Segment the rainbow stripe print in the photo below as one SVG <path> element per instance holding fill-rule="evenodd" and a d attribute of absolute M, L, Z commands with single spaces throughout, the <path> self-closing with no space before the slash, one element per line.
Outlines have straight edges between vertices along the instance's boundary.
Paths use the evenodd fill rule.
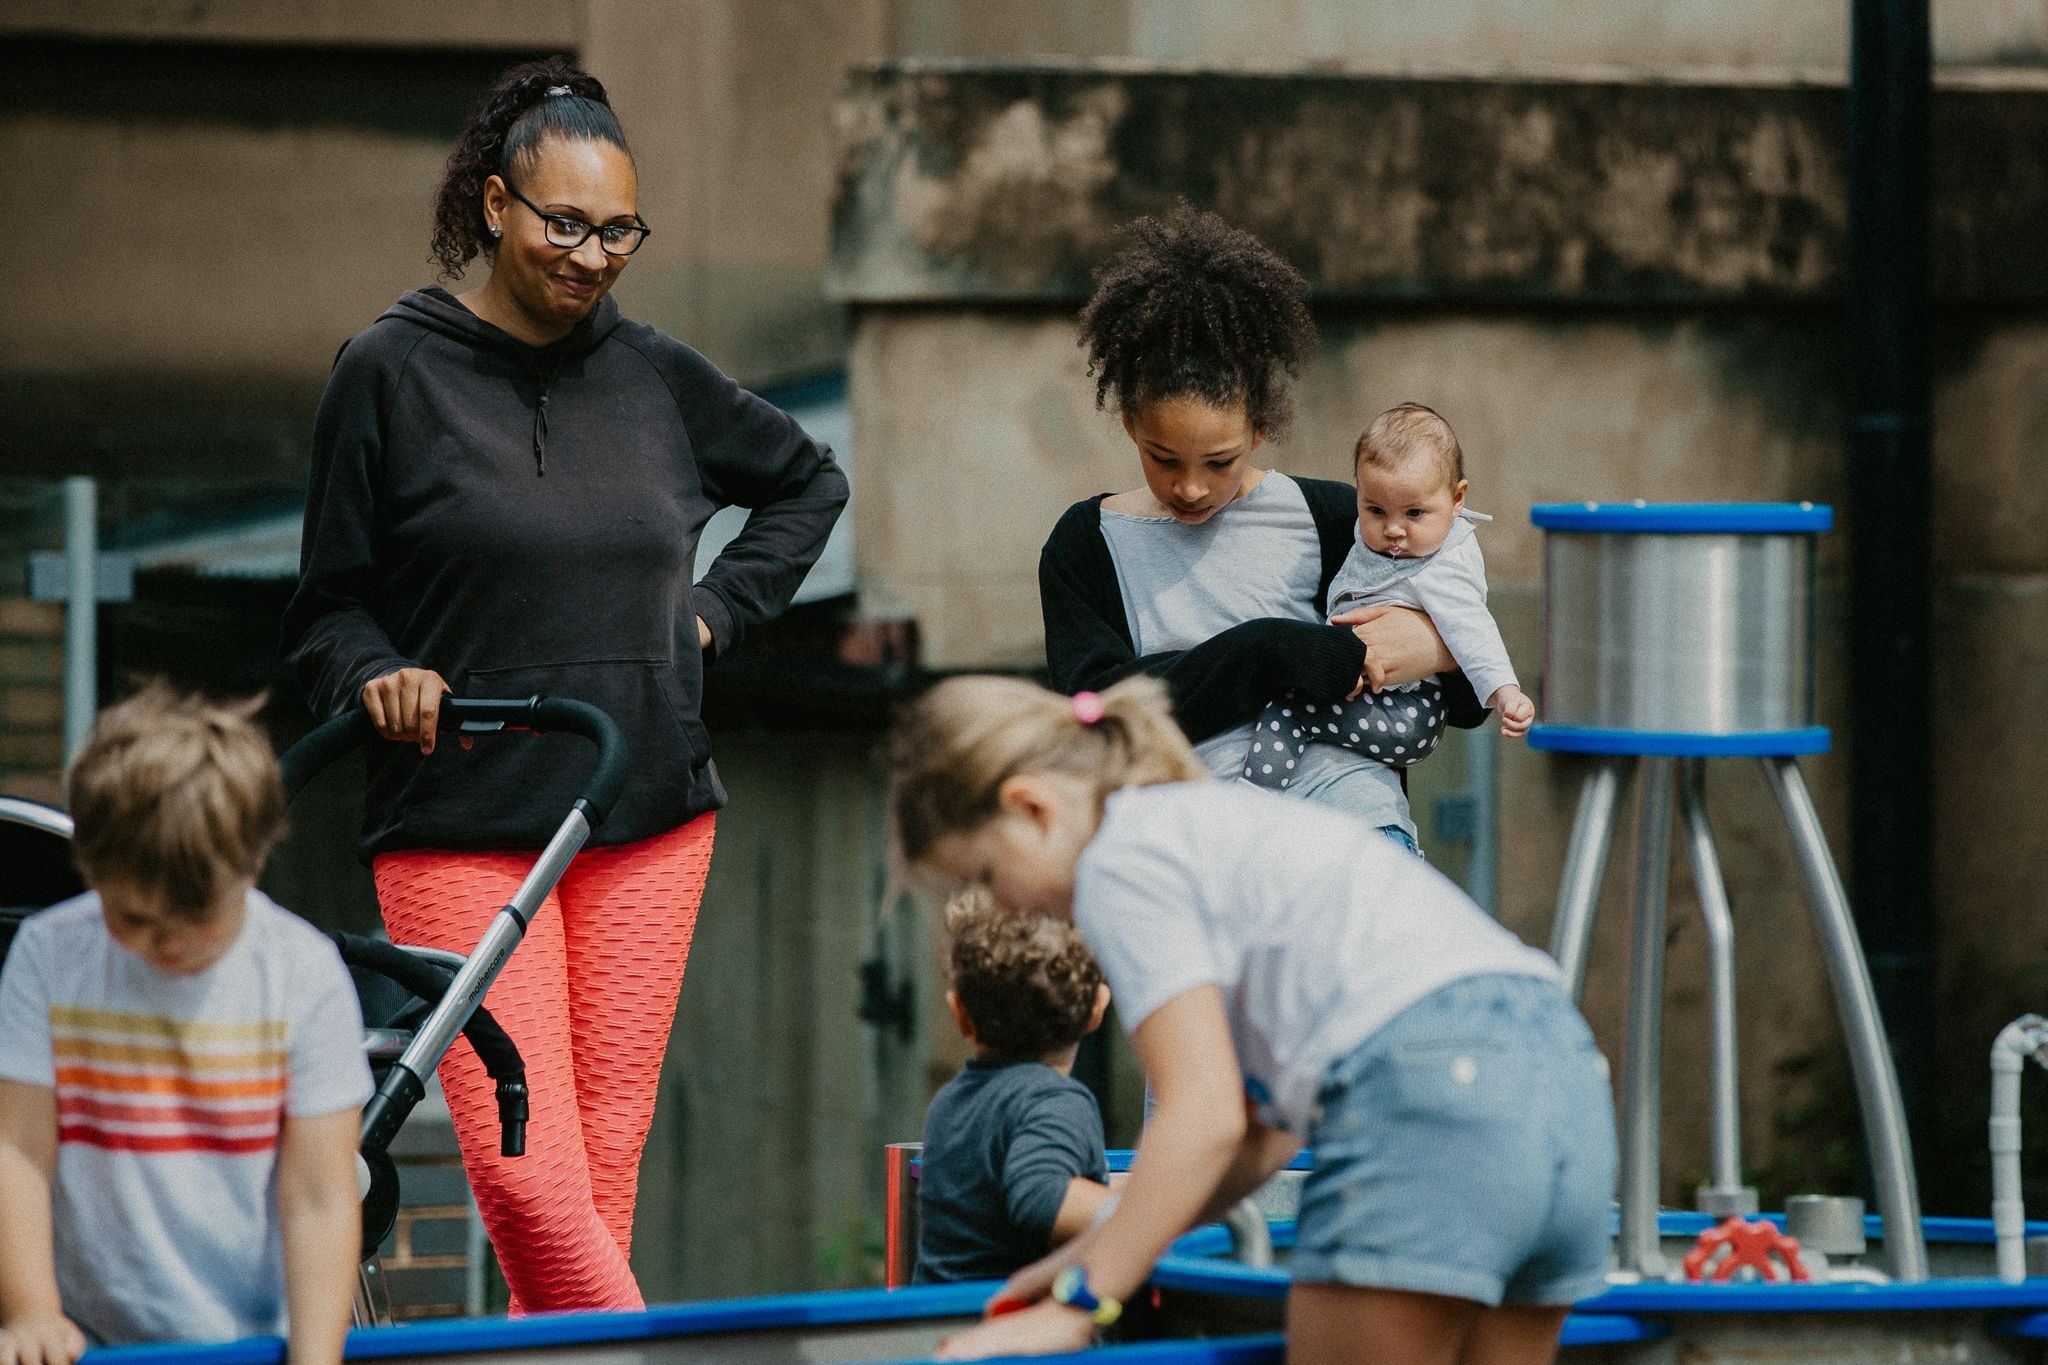
<path fill-rule="evenodd" d="M 236 1022 L 180 1020 L 153 1015 L 63 1006 L 50 1007 L 60 1142 L 133 1153 L 197 1152 L 242 1155 L 272 1151 L 278 1143 L 288 1078 L 287 1024 L 284 1020 Z"/>

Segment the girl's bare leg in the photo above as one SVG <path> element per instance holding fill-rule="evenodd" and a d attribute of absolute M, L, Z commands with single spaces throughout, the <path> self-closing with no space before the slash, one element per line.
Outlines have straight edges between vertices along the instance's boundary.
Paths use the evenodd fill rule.
<path fill-rule="evenodd" d="M 1568 1309 L 1560 1306 L 1518 1305 L 1496 1308 L 1479 1314 L 1465 1345 L 1460 1365 L 1550 1365 L 1556 1355 L 1559 1335 Z"/>
<path fill-rule="evenodd" d="M 1385 1362 L 1389 1365 L 1460 1365 L 1475 1322 L 1484 1316 L 1481 1306 L 1468 1300 L 1429 1294 L 1325 1284 L 1299 1284 L 1289 1294 L 1287 1315 L 1288 1365 L 1359 1365 L 1363 1362 Z"/>

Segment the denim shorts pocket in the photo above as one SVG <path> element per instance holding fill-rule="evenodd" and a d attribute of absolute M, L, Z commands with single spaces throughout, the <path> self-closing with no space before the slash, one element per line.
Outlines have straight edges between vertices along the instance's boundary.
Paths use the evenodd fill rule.
<path fill-rule="evenodd" d="M 1496 1038 L 1474 1037 L 1409 1041 L 1398 1044 L 1389 1055 L 1381 1096 L 1389 1116 L 1416 1117 L 1439 1114 L 1447 1119 L 1485 1117 L 1498 1112 L 1504 1093 L 1519 1071 L 1511 1051 Z"/>

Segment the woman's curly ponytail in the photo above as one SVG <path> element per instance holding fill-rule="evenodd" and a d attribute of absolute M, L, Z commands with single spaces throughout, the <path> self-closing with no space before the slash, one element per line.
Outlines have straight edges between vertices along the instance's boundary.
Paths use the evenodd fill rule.
<path fill-rule="evenodd" d="M 479 253 L 488 258 L 495 252 L 483 216 L 484 186 L 490 175 L 530 170 L 542 140 L 550 136 L 606 141 L 631 154 L 602 82 L 559 57 L 517 65 L 504 73 L 475 107 L 448 159 L 436 197 L 430 255 L 443 278 L 456 278 Z"/>

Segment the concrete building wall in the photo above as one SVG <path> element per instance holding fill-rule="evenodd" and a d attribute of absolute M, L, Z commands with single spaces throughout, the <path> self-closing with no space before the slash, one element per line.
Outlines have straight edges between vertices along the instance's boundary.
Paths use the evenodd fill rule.
<path fill-rule="evenodd" d="M 1483 532 L 1495 609 L 1527 683 L 1540 676 L 1540 538 L 1525 515 L 1530 503 L 1591 498 L 1844 500 L 1840 89 L 1717 83 L 1428 81 L 904 64 L 852 83 L 833 277 L 855 311 L 851 396 L 868 481 L 858 511 L 862 591 L 919 619 L 930 663 L 946 668 L 1029 667 L 1042 660 L 1036 553 L 1059 512 L 1077 498 L 1138 483 L 1134 454 L 1113 417 L 1095 411 L 1071 317 L 1119 222 L 1187 193 L 1259 232 L 1309 275 L 1325 343 L 1270 464 L 1309 476 L 1346 477 L 1355 434 L 1381 408 L 1411 398 L 1441 408 L 1461 433 L 1476 506 L 1501 518 Z M 1934 1199 L 1980 1206 L 1975 1119 L 1984 1039 L 2037 1000 L 2042 905 L 2032 891 L 2048 849 L 2024 793 L 2048 774 L 2047 686 L 2037 674 L 2048 580 L 2039 456 L 2048 369 L 2048 293 L 2028 259 L 2041 89 L 2028 80 L 1943 94 L 1936 109 L 1940 324 L 1936 339 L 1936 673 L 1925 698 L 1902 699 L 1901 723 L 1933 723 L 1939 752 L 1960 755 L 1988 734 L 2011 761 L 1945 763 L 1936 795 L 1943 997 L 1937 1156 L 1921 1162 Z M 1755 772 L 1725 762 L 1709 778 L 1742 952 L 1746 1158 L 1778 1192 L 1846 1187 L 1855 1134 L 1849 1089 L 1789 847 Z M 1531 941 L 1545 942 L 1581 763 L 1501 745 L 1501 918 Z M 1666 1197 L 1686 1202 L 1705 1161 L 1703 944 L 1681 863 L 1669 1001 Z M 1807 765 L 1828 829 L 1842 848 L 1847 744 L 1885 738 L 1845 735 L 1844 526 L 1823 540 L 1819 719 L 1837 728 L 1838 750 Z M 1609 1046 L 1619 1040 L 1629 873 L 1618 853 L 1602 911 L 1587 1006 Z M 1431 844 L 1427 786 L 1415 803 Z"/>
<path fill-rule="evenodd" d="M 993 5 L 967 0 L 894 0 L 892 53 L 915 58 L 982 58 L 1021 55 L 1073 58 L 1128 56 L 1152 62 L 1270 68 L 1337 67 L 1378 72 L 1455 70 L 1524 73 L 1602 66 L 1633 71 L 1841 69 L 1848 59 L 1848 4 L 1779 5 L 1762 0 L 1597 0 L 1564 8 L 1511 0 L 1448 0 L 1423 6 L 1382 0 L 1022 0 Z M 1934 57 L 1939 66 L 2038 66 L 2048 54 L 2048 9 L 2035 0 L 1945 0 L 1933 8 Z"/>

